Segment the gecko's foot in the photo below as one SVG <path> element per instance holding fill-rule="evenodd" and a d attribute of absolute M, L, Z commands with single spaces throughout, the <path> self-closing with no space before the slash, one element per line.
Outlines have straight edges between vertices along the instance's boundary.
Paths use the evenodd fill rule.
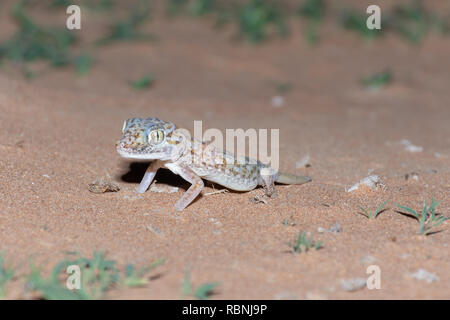
<path fill-rule="evenodd" d="M 178 201 L 174 206 L 174 209 L 177 211 L 183 211 L 187 206 L 188 205 L 182 202 Z"/>
<path fill-rule="evenodd" d="M 264 196 L 268 197 L 272 199 L 278 198 L 277 197 L 278 195 L 276 189 L 272 186 L 266 186 L 264 189 Z"/>
<path fill-rule="evenodd" d="M 266 195 L 272 199 L 274 199 L 278 197 L 278 194 L 276 190 L 274 190 L 272 194 L 269 195 L 269 194 Z"/>
<path fill-rule="evenodd" d="M 147 189 L 148 188 L 143 189 L 145 188 L 141 188 L 140 186 L 136 188 L 136 193 L 141 194 L 145 193 Z"/>

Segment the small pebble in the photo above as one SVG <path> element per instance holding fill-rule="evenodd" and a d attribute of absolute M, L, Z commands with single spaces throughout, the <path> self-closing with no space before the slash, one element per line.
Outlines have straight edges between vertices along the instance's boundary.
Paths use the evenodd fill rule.
<path fill-rule="evenodd" d="M 337 222 L 331 226 L 329 230 L 329 232 L 336 233 L 340 232 L 342 230 L 341 225 Z"/>
<path fill-rule="evenodd" d="M 296 162 L 296 167 L 297 169 L 306 167 L 310 167 L 310 157 L 311 156 L 307 155 L 301 159 L 300 160 Z"/>
<path fill-rule="evenodd" d="M 427 270 L 420 268 L 415 273 L 411 274 L 412 277 L 418 280 L 428 282 L 426 283 L 431 283 L 435 281 L 439 281 L 439 277 L 432 273 L 427 271 Z"/>
<path fill-rule="evenodd" d="M 376 188 L 379 184 L 380 186 L 380 180 L 378 176 L 376 175 L 371 175 L 361 180 L 348 189 L 347 188 L 347 192 L 351 192 L 357 190 L 362 183 L 372 189 Z"/>
<path fill-rule="evenodd" d="M 362 264 L 366 264 L 369 265 L 374 263 L 378 260 L 376 258 L 370 255 L 367 255 L 363 256 L 360 260 Z"/>
<path fill-rule="evenodd" d="M 142 199 L 144 197 L 141 195 L 134 195 L 132 196 L 124 195 L 124 197 L 122 198 L 132 200 Z"/>
<path fill-rule="evenodd" d="M 88 185 L 88 190 L 93 193 L 97 193 L 98 194 L 108 192 L 116 192 L 120 190 L 120 188 L 118 184 L 103 178 L 99 178 L 93 182 Z"/>
<path fill-rule="evenodd" d="M 434 156 L 437 158 L 448 158 L 448 157 L 447 155 L 436 152 L 435 151 Z"/>
<path fill-rule="evenodd" d="M 411 178 L 417 181 L 419 180 L 419 175 L 417 173 L 413 172 L 411 173 L 407 173 L 405 176 L 405 180 L 409 180 L 407 179 Z"/>
<path fill-rule="evenodd" d="M 403 139 L 399 142 L 404 146 L 404 150 L 414 153 L 421 152 L 423 151 L 423 147 L 414 145 L 408 140 L 407 139 Z"/>
<path fill-rule="evenodd" d="M 283 106 L 284 104 L 284 97 L 282 96 L 274 96 L 272 99 L 272 106 L 278 108 Z"/>
<path fill-rule="evenodd" d="M 162 234 L 162 232 L 158 227 L 150 225 L 149 225 L 145 228 L 148 228 L 146 229 L 156 234 L 160 234 L 158 235 Z"/>
<path fill-rule="evenodd" d="M 320 233 L 328 232 L 331 233 L 337 233 L 341 231 L 342 229 L 339 223 L 337 221 L 336 223 L 332 225 L 329 229 L 326 229 L 322 227 L 318 227 L 317 231 Z"/>
<path fill-rule="evenodd" d="M 366 279 L 362 278 L 352 278 L 348 279 L 342 279 L 341 282 L 341 288 L 345 291 L 351 292 L 360 290 L 366 287 Z"/>

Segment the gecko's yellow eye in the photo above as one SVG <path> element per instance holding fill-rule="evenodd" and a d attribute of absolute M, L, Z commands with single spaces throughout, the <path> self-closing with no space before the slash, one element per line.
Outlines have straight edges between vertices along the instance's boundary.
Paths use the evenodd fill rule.
<path fill-rule="evenodd" d="M 150 132 L 149 137 L 150 142 L 154 144 L 158 144 L 162 142 L 164 138 L 164 131 L 162 130 L 155 130 Z"/>

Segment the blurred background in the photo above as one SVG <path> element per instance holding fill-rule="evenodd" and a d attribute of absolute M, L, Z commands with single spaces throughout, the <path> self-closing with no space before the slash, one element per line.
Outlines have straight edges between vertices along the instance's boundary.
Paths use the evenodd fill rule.
<path fill-rule="evenodd" d="M 285 63 L 297 63 L 292 57 L 292 44 L 296 43 L 298 56 L 305 55 L 302 61 L 315 64 L 309 55 L 320 50 L 320 46 L 329 46 L 335 49 L 334 55 L 339 59 L 338 47 L 348 40 L 348 55 L 357 43 L 367 50 L 382 46 L 388 50 L 390 44 L 396 43 L 405 50 L 417 51 L 431 36 L 447 42 L 450 31 L 450 5 L 445 1 L 425 1 L 415 0 L 393 1 L 371 1 L 283 0 L 279 1 L 261 0 L 236 1 L 206 0 L 141 0 L 129 1 L 107 0 L 81 0 L 77 1 L 55 0 L 42 1 L 22 0 L 18 1 L 2 1 L 1 6 L 0 58 L 3 72 L 21 71 L 24 77 L 28 79 L 47 75 L 51 69 L 64 68 L 73 71 L 74 76 L 86 77 L 97 68 L 102 69 L 109 64 L 117 67 L 117 61 L 108 60 L 113 55 L 105 55 L 105 51 L 117 51 L 126 47 L 129 57 L 160 50 L 165 46 L 176 49 L 179 56 L 160 57 L 157 62 L 151 53 L 146 63 L 140 62 L 140 70 L 148 73 L 139 76 L 132 59 L 121 58 L 121 67 L 130 71 L 131 87 L 137 90 L 164 84 L 170 80 L 161 69 L 165 63 L 183 59 L 187 61 L 196 54 L 195 47 L 203 47 L 214 56 L 214 47 L 235 48 L 235 52 L 240 49 L 246 57 L 250 54 L 257 56 L 262 48 L 270 47 L 272 53 L 283 57 Z M 391 83 L 393 77 L 388 55 L 384 61 L 386 69 L 368 75 L 363 81 L 364 86 L 380 88 Z M 381 30 L 369 30 L 366 26 L 367 17 L 366 8 L 372 4 L 380 5 L 382 15 Z M 66 10 L 72 3 L 81 7 L 81 30 L 68 30 L 65 26 L 67 17 Z M 293 89 L 288 78 L 275 86 L 281 91 Z"/>

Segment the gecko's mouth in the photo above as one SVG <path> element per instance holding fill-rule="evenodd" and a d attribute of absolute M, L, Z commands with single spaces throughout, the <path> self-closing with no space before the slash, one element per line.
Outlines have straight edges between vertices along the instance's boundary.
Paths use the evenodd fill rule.
<path fill-rule="evenodd" d="M 146 158 L 148 161 L 149 157 L 149 156 L 145 154 L 142 154 L 134 152 L 130 152 L 125 150 L 118 147 L 117 150 L 121 157 L 128 159 L 133 159 L 137 160 L 141 159 L 145 160 Z"/>
<path fill-rule="evenodd" d="M 117 146 L 117 151 L 120 155 L 122 157 L 126 159 L 135 160 L 151 160 L 158 159 L 162 157 L 162 155 L 158 153 L 150 153 L 141 152 L 134 150 L 130 151 L 123 148 L 123 147 Z"/>

